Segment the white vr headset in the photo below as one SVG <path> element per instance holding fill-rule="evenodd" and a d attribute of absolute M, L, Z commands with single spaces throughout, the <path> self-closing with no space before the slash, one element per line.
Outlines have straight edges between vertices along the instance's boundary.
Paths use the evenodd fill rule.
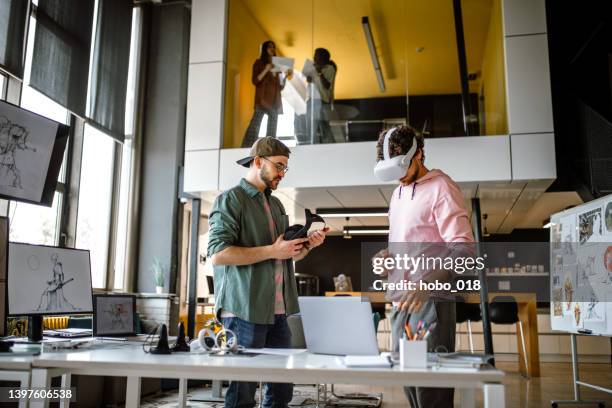
<path fill-rule="evenodd" d="M 401 155 L 391 158 L 389 150 L 389 141 L 391 134 L 398 128 L 394 127 L 387 131 L 384 137 L 383 148 L 383 160 L 378 161 L 374 169 L 374 173 L 377 178 L 382 181 L 394 181 L 398 180 L 404 176 L 417 149 L 417 142 L 415 138 L 411 147 L 405 155 Z"/>

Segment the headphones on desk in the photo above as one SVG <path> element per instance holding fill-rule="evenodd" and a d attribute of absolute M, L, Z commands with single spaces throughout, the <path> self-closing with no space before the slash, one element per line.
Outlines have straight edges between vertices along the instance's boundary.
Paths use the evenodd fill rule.
<path fill-rule="evenodd" d="M 283 236 L 283 240 L 292 240 L 300 238 L 306 238 L 309 230 L 313 222 L 318 222 L 322 223 L 326 226 L 325 220 L 320 216 L 316 214 L 311 213 L 310 209 L 305 209 L 305 215 L 306 221 L 305 225 L 297 224 L 291 226 L 286 229 Z"/>
<path fill-rule="evenodd" d="M 197 352 L 220 353 L 236 353 L 240 351 L 240 347 L 238 343 L 238 338 L 235 332 L 224 327 L 222 323 L 215 319 L 210 319 L 205 325 L 205 327 L 199 331 L 197 339 L 190 343 L 190 352 Z"/>

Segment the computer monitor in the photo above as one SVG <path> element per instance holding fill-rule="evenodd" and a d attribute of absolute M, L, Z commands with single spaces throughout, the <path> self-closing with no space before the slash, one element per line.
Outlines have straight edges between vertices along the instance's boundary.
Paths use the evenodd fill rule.
<path fill-rule="evenodd" d="M 40 340 L 38 331 L 43 329 L 37 325 L 42 324 L 42 315 L 89 314 L 93 312 L 90 254 L 88 250 L 55 247 L 11 242 L 9 246 L 7 283 L 8 311 L 8 316 L 22 316 L 37 317 L 29 320 L 34 327 L 30 326 L 28 330 L 30 339 Z"/>
<path fill-rule="evenodd" d="M 69 127 L 5 101 L 0 101 L 0 160 L 2 171 L 0 175 L 0 197 L 8 199 L 47 206 L 51 208 L 66 145 L 69 135 Z"/>

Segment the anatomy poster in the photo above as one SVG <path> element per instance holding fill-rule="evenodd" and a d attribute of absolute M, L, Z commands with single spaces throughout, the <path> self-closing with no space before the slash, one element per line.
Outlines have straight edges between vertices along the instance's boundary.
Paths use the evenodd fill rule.
<path fill-rule="evenodd" d="M 51 120 L 4 102 L 0 102 L 0 194 L 18 199 L 37 202 L 41 200 L 59 124 Z"/>
<path fill-rule="evenodd" d="M 89 313 L 93 312 L 90 262 L 89 251 L 15 243 L 9 243 L 8 290 L 9 314 L 14 315 L 76 313 Z"/>

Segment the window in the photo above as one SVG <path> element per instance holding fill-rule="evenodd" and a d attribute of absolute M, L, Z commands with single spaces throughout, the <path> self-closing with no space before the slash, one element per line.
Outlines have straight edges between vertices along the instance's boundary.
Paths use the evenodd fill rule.
<path fill-rule="evenodd" d="M 79 193 L 76 240 L 76 247 L 90 250 L 92 273 L 92 283 L 95 288 L 106 288 L 106 278 L 108 266 L 108 254 L 110 235 L 112 194 L 113 190 L 113 178 L 115 147 L 114 139 L 90 126 L 85 125 Z"/>
<path fill-rule="evenodd" d="M 136 96 L 138 73 L 142 21 L 141 8 L 134 8 L 132 18 L 132 26 L 126 100 L 125 137 L 121 152 L 121 157 L 117 206 L 117 221 L 115 241 L 114 278 L 113 289 L 124 289 L 127 250 L 128 244 L 128 229 L 130 201 L 130 189 L 132 182 L 132 166 L 134 150 L 134 128 L 136 108 Z"/>
<path fill-rule="evenodd" d="M 61 196 L 56 192 L 54 198 L 52 208 L 36 205 L 26 204 L 13 201 L 10 202 L 9 215 L 10 224 L 9 235 L 11 241 L 45 245 L 56 245 L 57 241 L 57 231 L 58 209 L 61 208 Z"/>
<path fill-rule="evenodd" d="M 42 206 L 11 201 L 9 205 L 9 216 L 10 221 L 9 236 L 11 241 L 23 242 L 33 244 L 54 245 L 58 244 L 58 222 L 60 210 L 62 206 L 63 194 L 55 192 L 52 208 Z M 21 107 L 61 123 L 68 124 L 69 113 L 66 109 L 32 88 L 28 86 L 22 86 Z M 35 31 L 35 19 L 30 18 L 28 33 L 24 79 L 24 83 L 28 83 L 31 69 L 33 42 Z M 60 181 L 63 181 L 65 171 L 60 171 Z M 8 80 L 3 75 L 3 81 Z M 0 89 L 4 89 L 3 85 Z"/>
<path fill-rule="evenodd" d="M 5 100 L 6 98 L 6 90 L 5 88 L 8 81 L 6 77 L 4 75 L 0 74 L 0 100 Z"/>

